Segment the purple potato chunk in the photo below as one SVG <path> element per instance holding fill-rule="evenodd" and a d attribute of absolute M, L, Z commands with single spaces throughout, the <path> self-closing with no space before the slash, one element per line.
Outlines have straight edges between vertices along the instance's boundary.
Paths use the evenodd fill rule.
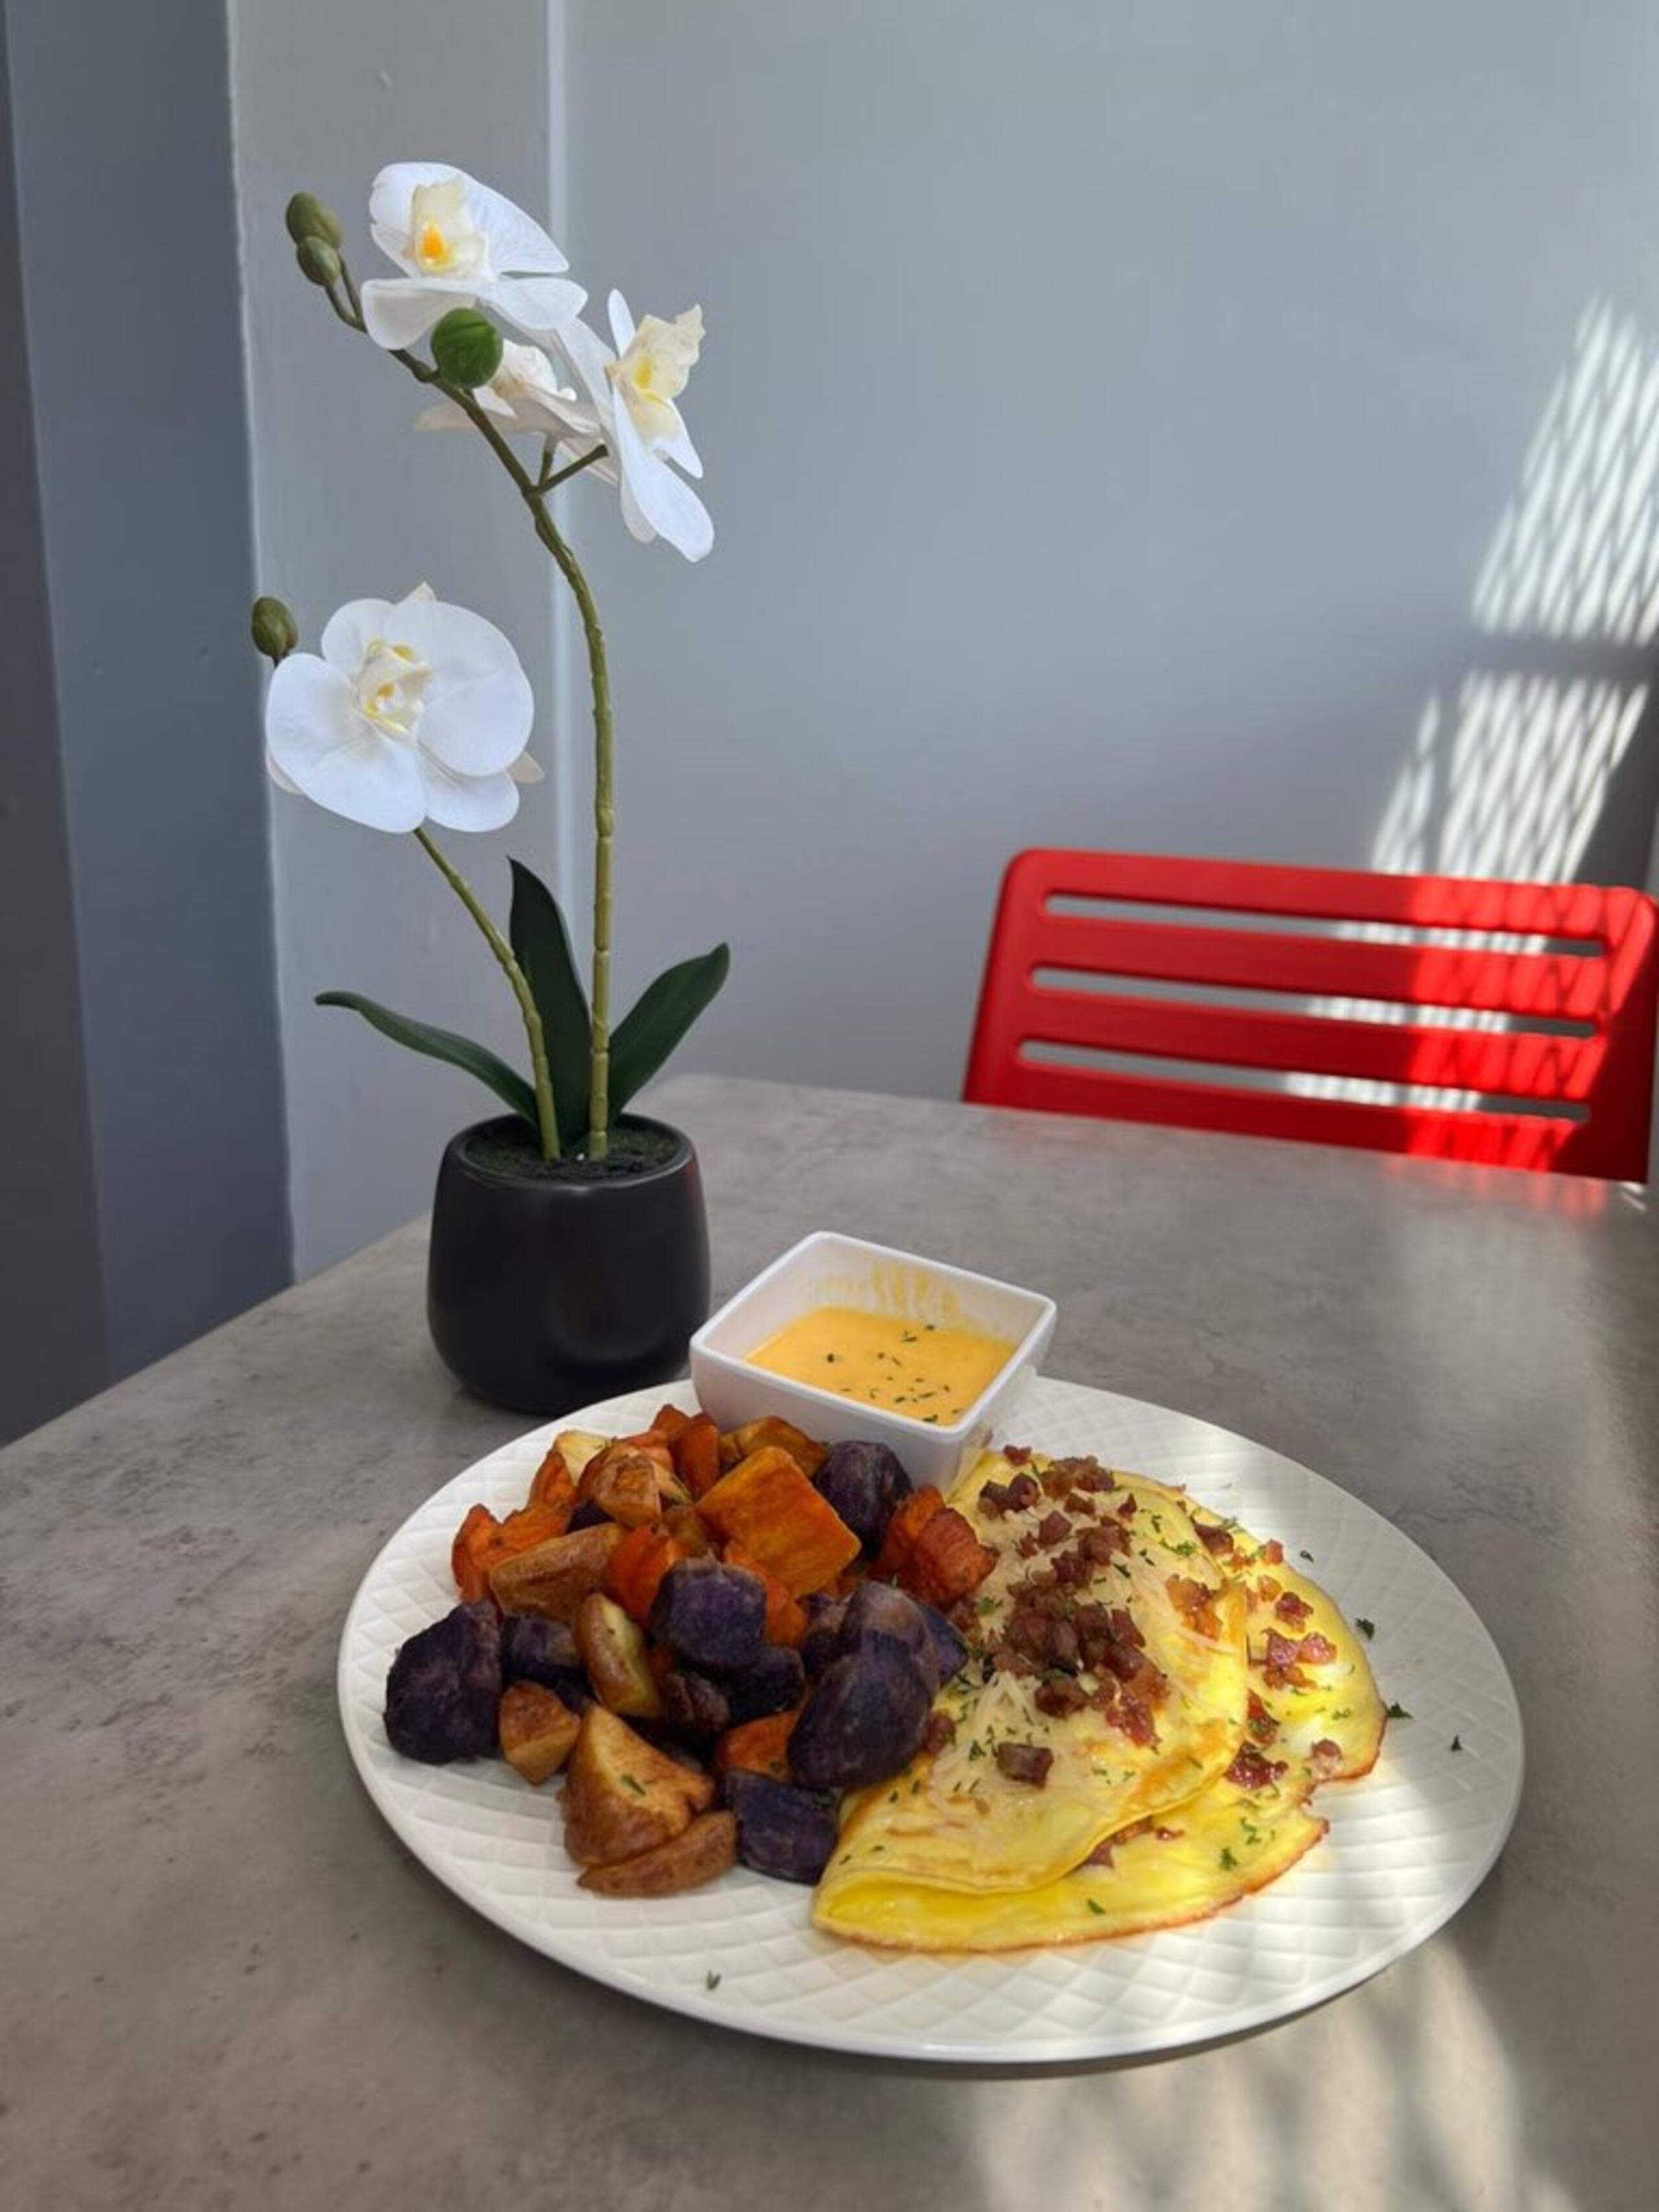
<path fill-rule="evenodd" d="M 596 1501 L 590 1498 L 579 1504 L 572 1513 L 568 1524 L 568 1533 L 574 1533 L 607 1522 L 611 1517 Z"/>
<path fill-rule="evenodd" d="M 799 1647 L 806 1673 L 816 1679 L 840 1652 L 840 1637 L 848 1601 L 830 1599 L 823 1593 L 813 1593 L 801 1601 L 809 1617 L 809 1626 Z"/>
<path fill-rule="evenodd" d="M 503 1686 L 520 1680 L 533 1682 L 556 1692 L 576 1713 L 584 1712 L 594 1698 L 570 1628 L 567 1624 L 530 1615 L 509 1615 L 503 1623 L 500 1644 Z"/>
<path fill-rule="evenodd" d="M 930 1668 L 902 1644 L 885 1635 L 872 1635 L 860 1648 L 835 1660 L 819 1680 L 791 1735 L 788 1760 L 796 1780 L 810 1789 L 856 1789 L 892 1778 L 908 1764 L 923 1741 L 933 1695 Z"/>
<path fill-rule="evenodd" d="M 392 1747 L 407 1758 L 434 1765 L 489 1755 L 497 1749 L 497 1710 L 501 1691 L 501 1635 L 495 1607 L 487 1601 L 457 1606 L 441 1620 L 408 1639 L 395 1655 L 387 1679 L 385 1724 Z"/>
<path fill-rule="evenodd" d="M 753 1664 L 729 1679 L 726 1686 L 732 1724 L 735 1725 L 785 1711 L 800 1702 L 805 1692 L 805 1672 L 799 1653 L 786 1646 L 767 1645 Z"/>
<path fill-rule="evenodd" d="M 734 1771 L 724 1778 L 725 1802 L 737 1820 L 738 1859 L 746 1868 L 783 1880 L 809 1885 L 817 1882 L 835 1850 L 839 1829 L 833 1801 L 817 1792 L 793 1786 L 755 1772 Z"/>
<path fill-rule="evenodd" d="M 726 1691 L 707 1676 L 681 1668 L 665 1675 L 659 1686 L 665 1726 L 675 1735 L 696 1741 L 710 1741 L 732 1724 L 732 1711 Z"/>
<path fill-rule="evenodd" d="M 968 1643 L 945 1615 L 923 1601 L 913 1600 L 918 1613 L 921 1616 L 929 1640 L 936 1676 L 935 1689 L 948 1682 L 965 1663 L 968 1655 Z"/>
<path fill-rule="evenodd" d="M 757 1576 L 706 1557 L 677 1561 L 662 1578 L 649 1615 L 649 1633 L 695 1669 L 719 1674 L 738 1673 L 757 1659 L 764 1645 L 765 1586 Z"/>
<path fill-rule="evenodd" d="M 912 1490 L 912 1485 L 897 1457 L 884 1443 L 853 1441 L 834 1444 L 814 1478 L 815 1487 L 848 1528 L 859 1535 L 866 1556 L 872 1556 L 878 1550 L 889 1518 L 898 1502 Z"/>

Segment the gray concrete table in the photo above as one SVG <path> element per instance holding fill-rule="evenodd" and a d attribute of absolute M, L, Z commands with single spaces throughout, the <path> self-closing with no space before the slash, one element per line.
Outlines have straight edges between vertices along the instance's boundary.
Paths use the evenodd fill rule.
<path fill-rule="evenodd" d="M 524 1425 L 459 1393 L 426 1345 L 418 1226 L 251 1313 L 0 1455 L 0 2206 L 34 2209 L 579 2205 L 614 2212 L 799 2212 L 939 2204 L 968 2212 L 1136 2204 L 1613 2212 L 1656 2202 L 1659 2122 L 1650 2040 L 1659 1954 L 1655 1889 L 1659 1241 L 1638 1196 L 1600 1185 L 933 1104 L 688 1078 L 659 1094 L 704 1157 L 720 1295 L 810 1227 L 828 1224 L 1045 1286 L 1061 1302 L 1050 1371 L 1183 1407 L 1302 1459 L 1390 1515 L 1455 1577 L 1486 1619 L 1515 1676 L 1529 1735 L 1528 1791 L 1507 1855 L 1453 1925 L 1360 1990 L 1274 2029 L 1175 2059 L 1039 2074 L 852 2061 L 698 2027 L 590 1984 L 501 1936 L 425 1875 L 379 1820 L 349 1766 L 334 1715 L 334 1648 L 351 1592 L 381 1538 L 440 1482 Z"/>

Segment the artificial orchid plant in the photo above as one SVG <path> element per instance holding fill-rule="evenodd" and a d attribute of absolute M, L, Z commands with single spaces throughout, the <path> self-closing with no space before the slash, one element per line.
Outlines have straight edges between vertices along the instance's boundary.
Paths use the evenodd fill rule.
<path fill-rule="evenodd" d="M 353 1008 L 389 1038 L 476 1075 L 535 1130 L 543 1158 L 605 1159 L 614 1119 L 672 1052 L 726 980 L 726 946 L 666 970 L 612 1031 L 609 1002 L 614 821 L 612 710 L 605 642 L 588 583 L 552 513 L 556 488 L 583 471 L 617 487 L 624 524 L 637 539 L 661 538 L 693 562 L 713 545 L 713 523 L 687 478 L 702 468 L 676 404 L 701 349 L 702 312 L 635 322 L 620 293 L 609 295 L 610 346 L 580 319 L 586 294 L 564 275 L 566 258 L 533 217 L 462 172 L 438 165 L 402 162 L 380 172 L 369 198 L 371 236 L 403 274 L 356 283 L 344 260 L 340 220 L 310 193 L 295 195 L 285 215 L 301 269 L 346 326 L 379 345 L 435 396 L 416 427 L 476 430 L 513 481 L 534 531 L 573 593 L 586 636 L 596 744 L 592 991 L 584 992 L 556 901 L 532 871 L 514 860 L 508 930 L 504 936 L 429 830 L 495 830 L 517 813 L 519 786 L 541 777 L 526 749 L 534 714 L 532 689 L 510 641 L 491 623 L 420 587 L 398 602 L 365 599 L 340 608 L 322 630 L 318 654 L 299 652 L 295 619 L 279 599 L 260 598 L 252 613 L 254 642 L 273 662 L 264 723 L 268 769 L 278 786 L 369 828 L 414 836 L 468 910 L 511 985 L 529 1042 L 530 1082 L 485 1047 L 344 992 L 323 993 L 317 1002 Z M 540 440 L 533 465 L 512 441 Z M 504 339 L 497 318 L 534 343 Z"/>

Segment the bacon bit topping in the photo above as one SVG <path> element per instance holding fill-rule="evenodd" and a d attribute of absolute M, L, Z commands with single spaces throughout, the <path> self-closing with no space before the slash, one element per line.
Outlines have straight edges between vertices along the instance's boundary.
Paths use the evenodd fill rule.
<path fill-rule="evenodd" d="M 1225 1779 L 1243 1789 L 1255 1791 L 1273 1786 L 1285 1771 L 1286 1761 L 1269 1761 L 1252 1743 L 1241 1746 L 1225 1772 Z"/>
<path fill-rule="evenodd" d="M 997 1745 L 994 1753 L 997 1766 L 1006 1778 L 1040 1789 L 1045 1787 L 1053 1760 L 1051 1750 L 1030 1744 L 1016 1744 L 1005 1741 Z"/>
<path fill-rule="evenodd" d="M 1043 1494 L 1040 1483 L 1031 1474 L 1021 1473 L 1007 1486 L 1008 1510 L 1023 1512 L 1038 1502 Z"/>
<path fill-rule="evenodd" d="M 1182 1838 L 1184 1835 L 1184 1831 L 1166 1826 L 1159 1826 L 1153 1832 L 1158 1841 L 1170 1843 Z"/>
<path fill-rule="evenodd" d="M 1301 1650 L 1300 1644 L 1270 1630 L 1267 1633 L 1265 1658 L 1266 1680 L 1270 1686 L 1279 1687 L 1305 1685 L 1306 1680 L 1297 1663 Z"/>
<path fill-rule="evenodd" d="M 1200 1539 L 1212 1556 L 1231 1552 L 1234 1549 L 1232 1532 L 1224 1527 L 1210 1527 L 1195 1523 Z"/>
<path fill-rule="evenodd" d="M 1086 1865 L 1097 1866 L 1109 1869 L 1112 1866 L 1114 1851 L 1121 1838 L 1110 1835 L 1097 1844 L 1083 1863 Z"/>
<path fill-rule="evenodd" d="M 1283 1563 L 1285 1556 L 1283 1543 L 1275 1538 L 1262 1545 L 1257 1555 L 1261 1562 L 1268 1565 L 1276 1565 Z"/>
<path fill-rule="evenodd" d="M 1117 1510 L 1120 1517 L 1126 1520 L 1133 1517 L 1138 1510 L 1138 1501 L 1133 1494 L 1125 1497 Z"/>
<path fill-rule="evenodd" d="M 1150 1711 L 1139 1697 L 1126 1691 L 1119 1699 L 1114 1717 L 1115 1724 L 1131 1742 L 1143 1747 L 1154 1746 L 1158 1741 L 1156 1728 Z"/>
<path fill-rule="evenodd" d="M 992 1517 L 1000 1517 L 1010 1510 L 1011 1501 L 1008 1487 L 998 1482 L 988 1480 L 978 1493 L 977 1504 L 981 1512 Z"/>
<path fill-rule="evenodd" d="M 1032 1455 L 1032 1448 L 1011 1445 L 1004 1448 L 1001 1455 L 1008 1463 L 1016 1467 L 1023 1467 L 1028 1463 Z"/>
<path fill-rule="evenodd" d="M 1115 1487 L 1115 1478 L 1094 1458 L 1088 1456 L 1068 1456 L 1054 1461 L 1050 1468 L 1048 1480 L 1055 1495 L 1062 1494 L 1065 1490 L 1073 1488 L 1093 1492 L 1108 1491 Z"/>
<path fill-rule="evenodd" d="M 957 1731 L 956 1719 L 944 1711 L 936 1711 L 930 1714 L 923 1742 L 923 1748 L 936 1757 L 955 1741 Z"/>
<path fill-rule="evenodd" d="M 1187 1576 L 1176 1573 L 1166 1577 L 1166 1586 L 1172 1602 L 1193 1632 L 1213 1639 L 1219 1637 L 1220 1626 L 1215 1606 L 1215 1593 L 1205 1585 Z"/>
<path fill-rule="evenodd" d="M 1064 1674 L 1042 1682 L 1034 1693 L 1034 1704 L 1038 1711 L 1051 1717 L 1062 1718 L 1082 1710 L 1090 1703 L 1089 1696 L 1073 1676 Z"/>
<path fill-rule="evenodd" d="M 1308 1763 L 1316 1779 L 1328 1779 L 1340 1771 L 1344 1762 L 1344 1755 L 1340 1747 L 1332 1739 L 1322 1739 L 1311 1747 Z"/>
<path fill-rule="evenodd" d="M 1273 1577 L 1263 1575 L 1256 1584 L 1258 1600 L 1264 1604 L 1271 1604 L 1279 1596 L 1283 1586 Z"/>
<path fill-rule="evenodd" d="M 1297 1646 L 1301 1661 L 1312 1665 L 1328 1664 L 1338 1657 L 1337 1647 L 1322 1634 L 1316 1632 L 1304 1637 Z"/>
<path fill-rule="evenodd" d="M 1279 1724 L 1255 1691 L 1248 1692 L 1247 1722 L 1249 1732 L 1258 1744 L 1271 1744 L 1279 1733 Z"/>
<path fill-rule="evenodd" d="M 1145 1650 L 1146 1638 L 1127 1607 L 1122 1606 L 1113 1606 L 1109 1610 L 1109 1619 L 1111 1632 L 1119 1641 L 1131 1645 L 1137 1650 Z"/>
<path fill-rule="evenodd" d="M 1052 1550 L 1066 1540 L 1072 1532 L 1073 1523 L 1063 1511 L 1054 1510 L 1047 1514 L 1039 1523 L 1036 1533 L 1037 1543 L 1042 1548 Z"/>
<path fill-rule="evenodd" d="M 1129 1547 L 1127 1534 L 1121 1527 L 1107 1524 L 1086 1528 L 1079 1535 L 1078 1549 L 1082 1558 L 1093 1565 L 1103 1565 Z"/>
<path fill-rule="evenodd" d="M 1311 1616 L 1313 1610 L 1312 1605 L 1293 1592 L 1286 1590 L 1278 1600 L 1275 1608 L 1276 1615 L 1293 1627 L 1298 1627 Z"/>
<path fill-rule="evenodd" d="M 1075 1517 L 1093 1520 L 1097 1513 L 1094 1498 L 1087 1492 L 1073 1489 L 1066 1492 L 1062 1502 L 1066 1510 Z"/>

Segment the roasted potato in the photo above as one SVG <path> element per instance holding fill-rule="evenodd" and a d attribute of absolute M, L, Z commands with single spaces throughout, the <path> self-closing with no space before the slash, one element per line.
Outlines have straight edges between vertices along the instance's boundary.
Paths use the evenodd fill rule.
<path fill-rule="evenodd" d="M 787 1453 L 809 1479 L 815 1477 L 828 1455 L 826 1446 L 810 1438 L 791 1423 L 777 1415 L 760 1418 L 719 1437 L 721 1467 L 728 1470 L 763 1448 L 774 1447 Z"/>
<path fill-rule="evenodd" d="M 647 1453 L 629 1445 L 617 1445 L 595 1455 L 585 1469 L 578 1486 L 579 1507 L 594 1507 L 625 1528 L 645 1527 L 658 1518 L 660 1510 L 659 1483 L 661 1472 L 656 1461 Z"/>
<path fill-rule="evenodd" d="M 665 1515 L 665 1525 L 687 1557 L 700 1557 L 710 1555 L 714 1548 L 714 1537 L 694 1504 L 670 1506 Z"/>
<path fill-rule="evenodd" d="M 733 1771 L 726 1776 L 726 1801 L 738 1824 L 737 1856 L 744 1866 L 780 1879 L 811 1885 L 817 1882 L 835 1850 L 838 1831 L 836 1814 L 831 1799 L 754 1772 Z"/>
<path fill-rule="evenodd" d="M 623 1530 L 613 1522 L 607 1521 L 550 1540 L 499 1563 L 490 1572 L 490 1588 L 497 1603 L 506 1613 L 530 1613 L 571 1624 L 583 1599 L 599 1586 L 611 1553 L 623 1540 Z"/>
<path fill-rule="evenodd" d="M 511 1685 L 501 1695 L 498 1714 L 499 1742 L 502 1755 L 527 1782 L 542 1784 L 564 1765 L 579 1736 L 582 1720 L 555 1692 L 536 1683 L 522 1681 Z"/>
<path fill-rule="evenodd" d="M 630 1718 L 654 1719 L 661 1716 L 662 1705 L 657 1685 L 647 1662 L 646 1641 L 642 1630 L 616 1601 L 595 1590 L 581 1601 L 574 1623 L 575 1643 L 596 1695 L 611 1711 Z"/>
<path fill-rule="evenodd" d="M 812 1477 L 814 1486 L 840 1518 L 860 1537 L 866 1555 L 873 1557 L 880 1547 L 889 1519 L 898 1502 L 912 1490 L 910 1480 L 896 1455 L 884 1443 L 871 1441 L 848 1441 L 834 1445 Z"/>
<path fill-rule="evenodd" d="M 696 1816 L 682 1833 L 638 1856 L 614 1864 L 590 1867 L 579 1880 L 582 1887 L 604 1895 L 650 1897 L 671 1895 L 697 1887 L 729 1870 L 736 1863 L 737 1820 L 730 1812 L 711 1812 Z"/>
<path fill-rule="evenodd" d="M 486 1755 L 496 1747 L 496 1711 L 501 1693 L 501 1638 L 495 1610 L 486 1601 L 457 1606 L 441 1620 L 409 1638 L 396 1653 L 388 1675 L 384 1718 L 387 1736 L 394 1750 L 412 1759 L 434 1764 Z"/>
<path fill-rule="evenodd" d="M 758 1657 L 763 1644 L 766 1603 L 764 1585 L 757 1576 L 708 1558 L 678 1561 L 662 1578 L 650 1615 L 650 1634 L 693 1668 L 722 1673 L 739 1671 Z"/>
<path fill-rule="evenodd" d="M 550 1451 L 557 1453 L 571 1478 L 578 1483 L 589 1462 L 609 1445 L 611 1440 L 597 1433 L 569 1430 L 556 1435 Z"/>
<path fill-rule="evenodd" d="M 572 1857 L 583 1865 L 611 1864 L 637 1856 L 684 1832 L 696 1813 L 708 1811 L 714 1799 L 714 1784 L 708 1774 L 683 1766 L 653 1747 L 603 1705 L 596 1704 L 586 1716 L 568 1765 L 563 1796 L 566 1845 Z"/>
<path fill-rule="evenodd" d="M 694 1743 L 708 1743 L 731 1727 L 732 1715 L 725 1690 L 709 1678 L 693 1670 L 678 1668 L 664 1676 L 659 1690 L 665 1725 L 675 1735 Z"/>
<path fill-rule="evenodd" d="M 902 1770 L 922 1743 L 933 1696 L 931 1672 L 915 1655 L 887 1636 L 872 1636 L 857 1650 L 835 1659 L 819 1679 L 797 1723 L 790 1744 L 790 1763 L 796 1779 L 809 1789 L 855 1790 L 890 1778 Z"/>

